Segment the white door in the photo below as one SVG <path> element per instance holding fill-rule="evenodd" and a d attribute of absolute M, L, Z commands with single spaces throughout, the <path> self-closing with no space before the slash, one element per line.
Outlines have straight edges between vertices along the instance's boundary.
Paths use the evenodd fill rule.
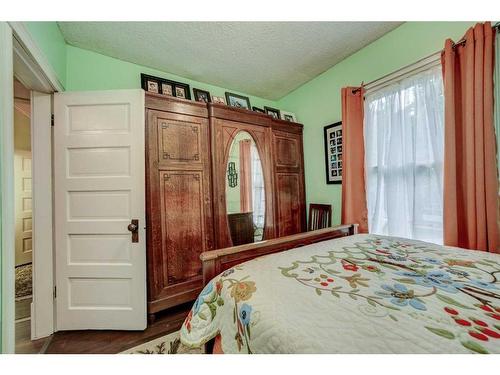
<path fill-rule="evenodd" d="M 57 330 L 98 329 L 143 330 L 146 326 L 145 194 L 144 92 L 140 90 L 115 90 L 117 91 L 68 92 L 55 94 L 54 159 L 56 281 Z M 137 233 L 128 227 L 132 220 L 138 220 Z"/>
<path fill-rule="evenodd" d="M 32 192 L 31 151 L 16 150 L 14 157 L 15 201 L 15 210 L 16 214 L 15 221 L 15 262 L 16 266 L 27 264 L 32 262 Z"/>

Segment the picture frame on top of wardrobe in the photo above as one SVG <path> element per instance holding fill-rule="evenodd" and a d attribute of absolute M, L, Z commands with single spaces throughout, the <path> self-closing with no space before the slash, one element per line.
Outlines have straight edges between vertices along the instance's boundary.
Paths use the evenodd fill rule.
<path fill-rule="evenodd" d="M 168 96 L 172 96 L 184 99 L 191 100 L 190 86 L 184 83 L 170 80 L 141 73 L 141 87 L 146 91 L 161 94 Z"/>
<path fill-rule="evenodd" d="M 194 98 L 195 101 L 207 103 L 211 102 L 211 96 L 209 91 L 193 88 Z"/>
<path fill-rule="evenodd" d="M 265 106 L 264 105 L 264 109 L 265 113 L 269 115 L 275 119 L 280 119 L 281 115 L 280 110 L 278 109 L 273 108 Z"/>

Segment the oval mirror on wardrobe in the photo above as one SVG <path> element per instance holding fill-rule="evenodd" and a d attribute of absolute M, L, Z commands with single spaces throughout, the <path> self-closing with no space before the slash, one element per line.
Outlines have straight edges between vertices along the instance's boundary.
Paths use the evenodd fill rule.
<path fill-rule="evenodd" d="M 261 161 L 255 141 L 249 133 L 245 131 L 239 131 L 232 142 L 226 168 L 226 206 L 228 217 L 229 228 L 233 246 L 260 241 L 264 239 L 265 215 L 265 193 L 264 180 Z"/>

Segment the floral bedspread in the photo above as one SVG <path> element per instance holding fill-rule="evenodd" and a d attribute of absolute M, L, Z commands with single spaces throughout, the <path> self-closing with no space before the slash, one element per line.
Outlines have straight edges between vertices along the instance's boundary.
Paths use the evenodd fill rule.
<path fill-rule="evenodd" d="M 181 329 L 181 343 L 191 347 L 197 347 L 220 334 L 224 353 L 500 353 L 500 255 L 440 246 L 418 241 L 372 235 L 356 235 L 319 243 L 255 259 L 228 270 L 213 279 L 200 294 Z"/>

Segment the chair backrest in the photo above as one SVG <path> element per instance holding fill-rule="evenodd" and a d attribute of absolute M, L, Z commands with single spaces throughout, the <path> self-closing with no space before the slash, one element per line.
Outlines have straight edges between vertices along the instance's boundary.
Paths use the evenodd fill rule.
<path fill-rule="evenodd" d="M 310 231 L 329 227 L 331 226 L 332 212 L 332 206 L 324 204 L 309 204 L 309 210 L 308 231 Z"/>

